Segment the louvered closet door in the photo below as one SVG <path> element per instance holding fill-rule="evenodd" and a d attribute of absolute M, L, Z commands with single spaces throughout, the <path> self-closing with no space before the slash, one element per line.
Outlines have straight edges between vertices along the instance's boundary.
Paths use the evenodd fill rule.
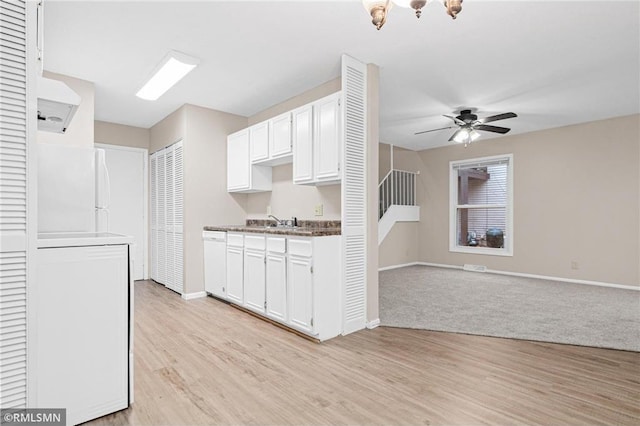
<path fill-rule="evenodd" d="M 183 193 L 184 189 L 183 150 L 183 142 L 181 141 L 174 145 L 174 171 L 173 176 L 174 182 L 173 211 L 174 216 L 173 229 L 174 232 L 173 237 L 174 238 L 173 245 L 174 250 L 173 257 L 174 272 L 173 276 L 174 282 L 174 290 L 182 294 L 184 290 L 184 252 L 183 248 L 184 234 L 183 230 L 184 222 L 183 206 L 184 195 Z"/>
<path fill-rule="evenodd" d="M 34 59 L 26 55 L 27 50 L 35 53 L 35 9 L 23 1 L 14 0 L 0 2 L 0 83 L 0 408 L 18 408 L 27 406 L 27 284 L 30 241 L 34 241 L 35 223 L 31 221 L 32 216 L 30 203 L 33 198 L 29 190 L 29 184 L 34 177 L 30 169 L 31 149 L 35 136 L 34 122 L 30 118 L 35 112 L 35 93 L 30 90 L 33 84 Z"/>
<path fill-rule="evenodd" d="M 342 185 L 342 238 L 344 263 L 343 268 L 343 335 L 365 328 L 366 322 L 366 211 L 367 207 L 366 188 L 366 78 L 366 65 L 344 55 L 342 61 L 343 129 L 344 146 L 343 153 L 344 167 Z"/>
<path fill-rule="evenodd" d="M 166 264 L 167 251 L 166 238 L 166 177 L 165 164 L 166 154 L 165 150 L 161 150 L 158 155 L 157 171 L 158 175 L 158 203 L 157 201 L 158 211 L 157 217 L 158 225 L 158 241 L 157 245 L 158 273 L 158 277 L 157 282 L 164 284 L 166 284 L 167 273 Z"/>
<path fill-rule="evenodd" d="M 151 249 L 151 277 L 154 281 L 158 279 L 158 235 L 157 206 L 158 197 L 157 172 L 157 154 L 153 153 L 150 158 L 150 207 Z"/>
<path fill-rule="evenodd" d="M 165 182 L 166 188 L 165 201 L 166 203 L 165 214 L 166 249 L 166 281 L 163 283 L 170 289 L 175 290 L 175 259 L 174 255 L 175 251 L 174 242 L 174 199 L 175 193 L 174 188 L 175 184 L 174 173 L 174 148 L 170 147 L 166 149 L 165 162 Z"/>

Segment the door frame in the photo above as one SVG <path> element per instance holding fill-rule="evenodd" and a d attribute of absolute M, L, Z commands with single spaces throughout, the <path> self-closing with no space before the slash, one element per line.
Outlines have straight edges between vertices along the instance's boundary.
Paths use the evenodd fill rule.
<path fill-rule="evenodd" d="M 104 143 L 94 143 L 94 148 L 107 149 L 113 149 L 117 150 L 141 153 L 143 154 L 143 195 L 144 199 L 143 208 L 143 221 L 144 225 L 143 234 L 143 260 L 144 264 L 143 271 L 143 279 L 148 280 L 150 276 L 149 259 L 149 186 L 149 174 L 148 165 L 149 153 L 148 149 L 144 148 L 131 147 Z"/>

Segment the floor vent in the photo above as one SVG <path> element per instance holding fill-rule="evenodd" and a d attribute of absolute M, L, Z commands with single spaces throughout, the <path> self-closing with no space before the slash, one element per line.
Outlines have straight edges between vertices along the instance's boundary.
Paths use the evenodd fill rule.
<path fill-rule="evenodd" d="M 464 271 L 481 272 L 486 272 L 487 269 L 486 266 L 482 265 L 465 264 L 463 265 L 463 269 Z"/>

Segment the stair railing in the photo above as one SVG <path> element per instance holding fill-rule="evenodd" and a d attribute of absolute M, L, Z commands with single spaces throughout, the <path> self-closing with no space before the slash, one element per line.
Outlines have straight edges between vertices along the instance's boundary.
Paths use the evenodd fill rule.
<path fill-rule="evenodd" d="M 417 206 L 416 187 L 416 179 L 417 173 L 401 170 L 391 169 L 379 185 L 379 219 L 384 215 L 391 205 Z"/>

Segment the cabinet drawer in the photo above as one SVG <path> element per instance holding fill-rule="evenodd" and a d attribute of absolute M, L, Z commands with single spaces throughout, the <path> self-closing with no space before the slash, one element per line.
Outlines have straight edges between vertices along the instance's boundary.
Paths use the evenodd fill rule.
<path fill-rule="evenodd" d="M 282 237 L 268 237 L 266 244 L 268 252 L 277 253 L 286 253 L 286 239 Z"/>
<path fill-rule="evenodd" d="M 228 233 L 227 238 L 227 245 L 230 246 L 239 247 L 243 247 L 244 243 L 244 234 Z"/>
<path fill-rule="evenodd" d="M 312 255 L 312 240 L 293 239 L 289 239 L 289 254 L 308 257 Z"/>
<path fill-rule="evenodd" d="M 265 249 L 265 235 L 244 235 L 244 247 L 248 249 L 261 250 Z"/>

